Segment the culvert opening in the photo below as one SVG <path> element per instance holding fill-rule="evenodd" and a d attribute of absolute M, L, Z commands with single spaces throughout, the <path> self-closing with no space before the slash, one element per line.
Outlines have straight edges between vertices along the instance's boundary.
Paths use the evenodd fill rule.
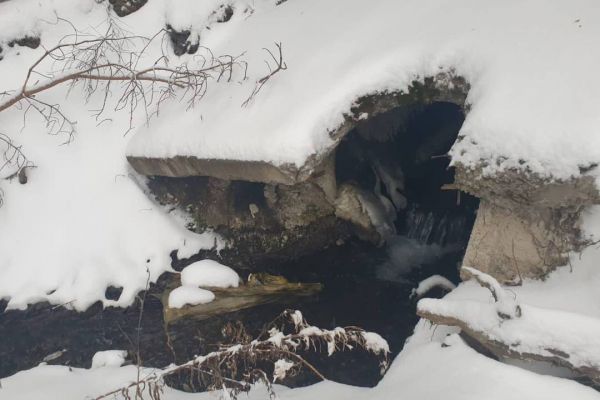
<path fill-rule="evenodd" d="M 310 321 L 325 327 L 357 325 L 379 333 L 389 342 L 394 357 L 402 348 L 405 341 L 412 333 L 418 319 L 415 314 L 416 298 L 410 294 L 422 279 L 438 274 L 458 284 L 458 270 L 463 258 L 476 215 L 478 199 L 453 189 L 454 172 L 447 154 L 456 139 L 464 118 L 463 110 L 453 103 L 437 102 L 429 105 L 415 105 L 398 108 L 363 121 L 344 138 L 336 151 L 335 169 L 338 188 L 351 185 L 379 200 L 378 207 L 387 215 L 386 244 L 380 246 L 357 237 L 292 262 L 272 266 L 273 273 L 282 273 L 292 280 L 321 282 L 325 289 L 315 298 L 300 301 L 288 305 L 302 310 Z M 381 379 L 373 360 L 366 356 L 340 354 L 333 355 L 339 359 L 325 361 L 306 355 L 331 379 L 356 385 L 373 386 Z M 437 298 L 445 293 L 441 289 L 435 289 L 426 295 Z"/>
<path fill-rule="evenodd" d="M 452 186 L 454 171 L 449 165 L 447 153 L 454 142 L 464 119 L 462 109 L 453 103 L 437 102 L 430 105 L 417 105 L 396 108 L 361 123 L 345 137 L 336 152 L 336 179 L 339 185 L 354 185 L 364 192 L 372 192 L 378 201 L 378 206 L 385 210 L 393 235 L 404 236 L 423 244 L 436 244 L 444 246 L 449 244 L 464 245 L 468 241 L 478 203 L 476 198 L 456 191 Z"/>

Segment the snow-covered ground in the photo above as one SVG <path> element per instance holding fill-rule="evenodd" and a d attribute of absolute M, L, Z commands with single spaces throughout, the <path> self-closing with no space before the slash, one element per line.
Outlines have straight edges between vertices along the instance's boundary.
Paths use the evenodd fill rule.
<path fill-rule="evenodd" d="M 46 300 L 54 304 L 64 304 L 83 310 L 99 300 L 106 306 L 131 304 L 136 294 L 170 267 L 170 252 L 178 249 L 180 257 L 188 257 L 202 248 L 210 248 L 222 242 L 212 234 L 196 235 L 186 230 L 181 222 L 151 201 L 140 184 L 143 178 L 135 174 L 129 167 L 125 157 L 125 147 L 131 136 L 125 136 L 129 122 L 128 113 L 114 113 L 108 119 L 98 121 L 91 115 L 98 106 L 98 99 L 92 99 L 86 104 L 77 89 L 66 99 L 67 88 L 63 86 L 39 96 L 49 103 L 60 103 L 64 112 L 77 122 L 77 132 L 71 143 L 63 144 L 68 138 L 64 134 L 50 135 L 41 117 L 31 110 L 25 115 L 17 106 L 0 114 L 0 132 L 10 136 L 36 167 L 27 169 L 28 183 L 22 186 L 16 179 L 0 181 L 3 203 L 0 212 L 0 297 L 9 300 L 8 308 L 24 308 L 29 304 Z M 4 58 L 0 63 L 0 91 L 18 90 L 30 65 L 44 50 L 5 46 L 5 42 L 25 34 L 41 34 L 42 46 L 52 47 L 63 35 L 72 31 L 68 24 L 57 21 L 54 12 L 78 25 L 83 30 L 103 29 L 100 23 L 106 19 L 106 9 L 92 1 L 79 1 L 75 7 L 71 1 L 40 2 L 25 0 L 0 4 L 0 38 Z M 109 286 L 120 287 L 124 289 L 118 301 L 105 299 L 105 289 Z M 0 171 L 0 178 L 8 176 L 15 171 L 9 165 Z"/>
<path fill-rule="evenodd" d="M 14 309 L 45 300 L 83 310 L 99 299 L 106 305 L 129 305 L 137 292 L 170 268 L 170 252 L 177 249 L 181 257 L 222 243 L 213 234 L 193 235 L 145 195 L 141 179 L 129 169 L 124 155 L 171 156 L 177 154 L 301 164 L 312 154 L 331 144 L 326 132 L 337 127 L 357 96 L 377 91 L 406 89 L 411 80 L 452 68 L 472 84 L 468 99 L 472 107 L 460 132 L 465 138 L 451 151 L 455 161 L 474 163 L 482 159 L 506 158 L 500 167 L 514 166 L 561 178 L 579 174 L 579 168 L 600 160 L 599 122 L 600 86 L 600 8 L 595 0 L 549 1 L 542 0 L 485 2 L 479 0 L 441 1 L 290 0 L 275 8 L 275 1 L 232 1 L 236 11 L 229 23 L 215 24 L 211 13 L 221 2 L 152 0 L 138 12 L 120 21 L 129 29 L 149 37 L 168 23 L 177 29 L 193 28 L 216 54 L 241 54 L 249 62 L 248 81 L 236 75 L 231 83 L 212 84 L 203 102 L 187 113 L 181 104 L 164 105 L 160 118 L 144 128 L 142 115 L 134 115 L 135 137 L 128 133 L 129 115 L 116 113 L 100 124 L 89 115 L 99 99 L 84 103 L 77 89 L 68 96 L 63 86 L 41 95 L 47 103 L 62 103 L 64 111 L 78 120 L 74 141 L 64 146 L 65 137 L 47 135 L 43 120 L 30 111 L 23 124 L 23 110 L 15 108 L 0 113 L 0 132 L 10 135 L 37 167 L 29 169 L 28 184 L 0 179 L 3 203 L 0 209 L 0 295 Z M 434 328 L 421 320 L 409 342 L 376 389 L 363 389 L 326 382 L 302 389 L 277 388 L 282 399 L 483 399 L 597 399 L 599 393 L 571 380 L 540 374 L 538 366 L 512 366 L 483 357 L 461 342 L 452 329 Z M 92 398 L 134 380 L 137 372 L 134 366 L 109 366 L 86 370 L 57 366 L 40 366 L 1 380 L 0 399 L 73 399 Z M 106 17 L 105 5 L 92 0 L 14 0 L 0 3 L 0 43 L 28 34 L 41 35 L 42 45 L 53 46 L 71 27 L 56 20 L 55 12 L 87 31 L 101 30 Z M 600 319 L 600 270 L 596 266 L 600 251 L 592 246 L 546 279 L 511 288 L 519 302 Z M 5 46 L 0 67 L 0 92 L 19 88 L 27 68 L 44 50 Z M 276 41 L 282 41 L 287 70 L 276 75 L 247 107 L 241 107 L 258 78 L 267 73 L 263 48 Z M 447 299 L 490 301 L 489 292 L 468 281 L 449 294 Z M 584 217 L 585 231 L 600 238 L 600 208 L 591 209 Z M 165 399 L 214 398 L 214 394 L 193 395 L 167 389 Z M 124 288 L 120 300 L 108 300 L 103 296 L 108 285 Z M 260 388 L 250 398 L 265 398 Z M 180 60 L 197 64 L 193 55 Z M 2 170 L 2 179 L 12 171 Z"/>

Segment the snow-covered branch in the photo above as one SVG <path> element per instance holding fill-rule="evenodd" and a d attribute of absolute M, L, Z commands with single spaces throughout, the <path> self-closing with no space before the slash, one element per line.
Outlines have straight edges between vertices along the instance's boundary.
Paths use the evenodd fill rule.
<path fill-rule="evenodd" d="M 515 299 L 511 294 L 504 290 L 497 280 L 490 275 L 484 273 L 474 268 L 463 266 L 461 269 L 462 276 L 466 279 L 474 279 L 479 284 L 490 291 L 496 303 L 497 310 L 500 317 L 507 319 L 521 316 L 521 307 L 516 303 Z"/>
<path fill-rule="evenodd" d="M 248 392 L 254 383 L 263 382 L 272 394 L 271 382 L 282 380 L 288 375 L 297 374 L 301 368 L 306 368 L 322 380 L 326 379 L 317 369 L 300 355 L 300 351 L 316 351 L 324 347 L 330 357 L 334 352 L 362 349 L 379 357 L 382 374 L 387 369 L 389 349 L 387 342 L 376 333 L 368 332 L 356 327 L 336 328 L 332 330 L 326 330 L 307 324 L 300 311 L 287 310 L 274 322 L 266 337 L 253 340 L 247 343 L 240 343 L 197 357 L 183 364 L 171 366 L 155 372 L 149 376 L 96 398 L 98 400 L 118 395 L 128 400 L 130 391 L 135 391 L 140 399 L 145 395 L 152 400 L 158 400 L 166 378 L 181 373 L 187 373 L 197 377 L 199 382 L 209 383 L 205 386 L 210 390 L 225 390 L 233 399 L 241 392 Z M 271 364 L 273 372 L 271 379 L 259 365 Z"/>

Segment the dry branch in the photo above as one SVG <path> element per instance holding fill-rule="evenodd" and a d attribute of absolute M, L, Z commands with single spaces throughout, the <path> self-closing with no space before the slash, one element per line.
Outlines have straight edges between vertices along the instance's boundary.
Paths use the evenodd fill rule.
<path fill-rule="evenodd" d="M 521 316 L 521 308 L 510 295 L 506 292 L 495 278 L 474 268 L 463 266 L 460 272 L 462 278 L 466 280 L 473 279 L 481 286 L 488 289 L 492 295 L 497 305 L 499 316 L 505 319 L 508 319 Z"/>
<path fill-rule="evenodd" d="M 270 73 L 261 78 L 257 81 L 253 90 L 249 97 L 242 103 L 242 107 L 246 107 L 256 96 L 262 88 L 272 77 L 278 73 L 287 69 L 287 64 L 283 60 L 282 43 L 275 43 L 278 55 L 276 56 L 271 50 L 267 48 L 262 48 L 267 52 L 271 58 L 275 66 L 273 66 L 267 61 L 265 61 Z"/>
<path fill-rule="evenodd" d="M 41 116 L 45 122 L 48 133 L 55 135 L 65 135 L 65 143 L 71 142 L 75 134 L 77 121 L 71 118 L 60 105 L 44 100 L 42 94 L 60 85 L 69 85 L 69 94 L 76 88 L 82 89 L 86 101 L 99 100 L 100 107 L 92 111 L 99 124 L 109 119 L 103 116 L 109 111 L 114 112 L 123 111 L 129 113 L 129 126 L 126 133 L 133 129 L 135 111 L 141 109 L 147 124 L 151 117 L 157 115 L 164 101 L 175 98 L 192 108 L 205 94 L 210 81 L 231 80 L 237 67 L 245 71 L 246 63 L 238 56 L 227 55 L 215 56 L 208 48 L 202 48 L 195 57 L 193 67 L 186 64 L 171 66 L 162 46 L 166 30 L 160 30 L 152 38 L 129 34 L 114 20 L 109 18 L 106 31 L 101 34 L 80 32 L 68 21 L 58 18 L 56 23 L 63 22 L 72 27 L 73 33 L 65 36 L 53 47 L 45 49 L 43 53 L 28 69 L 24 80 L 16 90 L 0 92 L 0 112 L 16 107 L 22 110 L 24 125 L 31 110 Z M 31 165 L 20 146 L 14 145 L 10 137 L 3 134 L 0 138 L 0 150 L 4 150 L 4 159 L 0 166 L 0 172 L 6 167 L 11 167 L 18 172 Z M 152 60 L 149 50 L 154 42 L 159 42 L 162 37 L 162 42 L 155 45 L 163 51 Z"/>
<path fill-rule="evenodd" d="M 169 66 L 167 57 L 163 54 L 157 58 L 151 66 L 144 68 L 138 67 L 151 43 L 166 32 L 163 29 L 150 38 L 134 35 L 126 35 L 112 23 L 104 35 L 88 39 L 81 39 L 79 34 L 68 36 L 60 43 L 44 52 L 29 68 L 26 77 L 19 90 L 9 94 L 0 103 L 0 112 L 22 102 L 27 107 L 33 107 L 51 122 L 55 118 L 62 119 L 64 123 L 74 130 L 74 122 L 70 121 L 60 110 L 60 106 L 44 103 L 35 96 L 54 87 L 67 83 L 73 87 L 77 85 L 83 86 L 87 100 L 96 92 L 102 93 L 105 106 L 107 98 L 112 94 L 110 83 L 121 83 L 116 110 L 128 108 L 131 113 L 141 104 L 147 108 L 152 105 L 159 106 L 166 98 L 175 96 L 175 90 L 183 90 L 188 104 L 193 104 L 205 94 L 208 81 L 212 79 L 217 81 L 225 76 L 231 80 L 234 67 L 245 64 L 238 58 L 228 55 L 216 57 L 207 49 L 200 68 L 189 68 L 186 64 L 175 67 Z M 37 69 L 47 61 L 53 61 L 52 72 L 42 72 Z M 34 76 L 40 77 L 41 81 L 32 82 Z M 97 118 L 104 112 L 103 108 L 96 113 Z"/>
<path fill-rule="evenodd" d="M 0 173 L 7 167 L 12 167 L 12 172 L 4 179 L 13 179 L 13 178 L 21 175 L 26 168 L 34 166 L 32 162 L 28 160 L 27 156 L 22 152 L 22 146 L 15 144 L 10 137 L 0 132 L 0 148 L 4 147 L 0 161 Z M 1 198 L 0 203 L 1 205 Z"/>

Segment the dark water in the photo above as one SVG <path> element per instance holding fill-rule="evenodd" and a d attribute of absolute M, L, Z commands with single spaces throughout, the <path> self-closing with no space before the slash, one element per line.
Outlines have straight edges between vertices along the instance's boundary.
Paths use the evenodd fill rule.
<path fill-rule="evenodd" d="M 410 294 L 420 281 L 434 274 L 439 274 L 458 283 L 458 267 L 465 250 L 459 245 L 448 246 L 426 245 L 405 237 L 399 237 L 387 248 L 376 248 L 360 242 L 351 242 L 337 248 L 328 249 L 284 266 L 273 266 L 270 272 L 280 272 L 292 281 L 321 282 L 324 286 L 323 292 L 313 298 L 291 301 L 287 306 L 301 310 L 309 322 L 324 328 L 332 328 L 338 326 L 359 326 L 367 330 L 377 332 L 389 342 L 393 358 L 402 348 L 405 341 L 412 333 L 418 318 L 416 314 L 416 300 Z M 380 379 L 372 365 L 360 365 L 362 358 L 357 356 L 354 367 L 361 370 L 360 376 L 348 376 L 338 365 L 324 366 L 326 376 L 337 381 L 368 386 L 374 385 Z M 440 289 L 429 292 L 428 297 L 439 297 L 444 293 Z M 354 364 L 351 357 L 343 361 L 346 367 Z"/>
<path fill-rule="evenodd" d="M 111 349 L 128 349 L 132 355 L 136 353 L 137 337 L 143 365 L 160 367 L 175 362 L 183 362 L 194 355 L 212 350 L 222 340 L 221 329 L 229 321 L 241 321 L 252 335 L 257 334 L 285 308 L 300 309 L 310 323 L 325 328 L 340 326 L 359 326 L 382 335 L 389 343 L 394 356 L 400 351 L 406 338 L 411 335 L 417 319 L 415 315 L 415 300 L 410 298 L 411 291 L 420 280 L 434 273 L 440 273 L 452 280 L 457 280 L 456 267 L 463 251 L 440 253 L 436 246 L 415 246 L 415 242 L 400 238 L 398 243 L 387 248 L 377 248 L 361 242 L 350 242 L 286 264 L 266 266 L 267 271 L 284 275 L 292 281 L 321 282 L 325 288 L 320 294 L 311 298 L 291 298 L 276 304 L 269 304 L 220 316 L 203 321 L 183 321 L 167 328 L 173 347 L 167 346 L 166 332 L 162 319 L 162 305 L 156 296 L 162 290 L 161 283 L 152 289 L 146 298 L 141 327 L 138 331 L 139 303 L 127 309 L 104 309 L 97 304 L 83 314 L 42 304 L 31 307 L 26 311 L 10 311 L 0 314 L 0 377 L 8 376 L 20 370 L 33 367 L 50 354 L 63 349 L 67 350 L 63 355 L 50 363 L 89 367 L 95 351 Z M 359 353 L 336 354 L 332 359 L 322 353 L 305 355 L 330 379 L 351 384 L 369 386 L 375 385 L 381 377 L 376 358 Z M 314 382 L 314 376 L 300 375 L 289 384 L 302 385 Z M 412 268 L 407 267 L 406 261 L 413 263 Z"/>

